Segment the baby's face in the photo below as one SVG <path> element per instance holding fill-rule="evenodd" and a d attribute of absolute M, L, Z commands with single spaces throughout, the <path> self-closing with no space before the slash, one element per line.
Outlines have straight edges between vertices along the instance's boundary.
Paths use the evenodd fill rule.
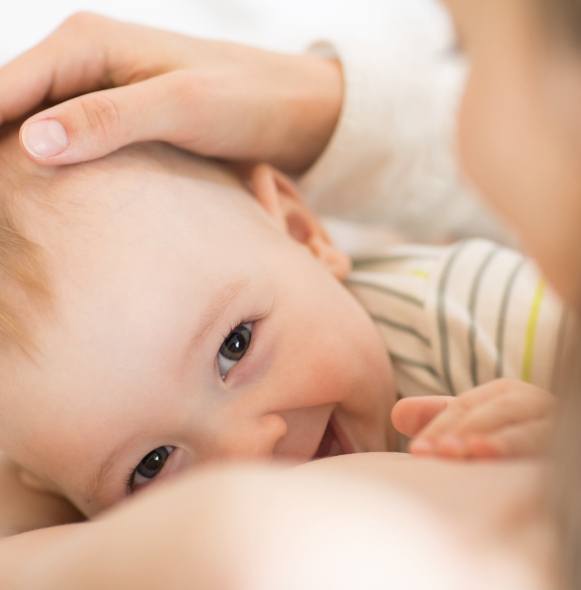
<path fill-rule="evenodd" d="M 329 269 L 302 244 L 300 236 L 291 237 L 258 203 L 222 172 L 170 150 L 151 146 L 149 155 L 122 154 L 109 161 L 58 172 L 50 187 L 59 211 L 34 221 L 46 253 L 55 301 L 51 312 L 34 323 L 37 352 L 32 360 L 16 354 L 2 360 L 0 379 L 7 385 L 0 400 L 3 419 L 0 445 L 19 463 L 65 495 L 90 516 L 140 488 L 211 460 L 238 458 L 277 458 L 301 461 L 332 454 L 386 450 L 391 434 L 388 417 L 394 396 L 386 350 L 371 320 Z"/>

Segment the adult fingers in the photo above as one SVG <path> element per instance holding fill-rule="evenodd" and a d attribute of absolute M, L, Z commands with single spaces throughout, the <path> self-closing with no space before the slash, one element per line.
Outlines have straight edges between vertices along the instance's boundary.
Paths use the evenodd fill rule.
<path fill-rule="evenodd" d="M 392 424 L 397 431 L 406 436 L 411 437 L 415 436 L 439 414 L 447 408 L 449 404 L 453 402 L 455 398 L 448 396 L 427 396 L 423 397 L 413 397 L 400 400 L 394 406 L 391 415 Z"/>
<path fill-rule="evenodd" d="M 107 78 L 107 44 L 109 37 L 108 31 L 114 22 L 104 17 L 90 14 L 80 13 L 69 18 L 52 34 L 32 48 L 0 68 L 0 87 L 5 89 L 0 98 L 0 124 L 17 119 L 48 101 L 56 101 L 86 92 L 102 88 Z"/>
<path fill-rule="evenodd" d="M 189 84 L 192 78 L 188 72 L 175 72 L 130 85 L 92 93 L 67 101 L 40 113 L 27 120 L 20 130 L 21 143 L 32 159 L 42 164 L 58 165 L 69 164 L 101 157 L 131 143 L 156 139 L 176 142 L 185 123 L 182 93 L 185 78 Z M 194 101 L 192 98 L 188 114 L 190 127 L 195 119 Z"/>
<path fill-rule="evenodd" d="M 50 35 L 34 47 L 0 68 L 0 87 L 10 90 L 0 95 L 0 124 L 21 118 L 28 113 L 46 103 L 54 103 L 86 93 L 140 81 L 182 67 L 187 59 L 192 41 L 181 35 L 114 20 L 97 14 L 83 12 L 72 15 Z"/>

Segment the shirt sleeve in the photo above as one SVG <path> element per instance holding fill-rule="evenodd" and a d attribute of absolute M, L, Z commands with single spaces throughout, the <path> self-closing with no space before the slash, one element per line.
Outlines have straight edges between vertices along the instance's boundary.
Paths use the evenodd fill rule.
<path fill-rule="evenodd" d="M 404 26 L 396 22 L 386 28 L 382 39 L 369 41 L 336 39 L 315 44 L 310 50 L 339 57 L 343 67 L 345 86 L 344 105 L 336 131 L 322 156 L 299 182 L 318 213 L 360 221 L 384 223 L 403 231 L 412 239 L 421 241 L 450 240 L 476 235 L 504 240 L 504 233 L 483 209 L 466 183 L 460 178 L 454 146 L 454 119 L 465 72 L 461 60 L 452 56 L 450 25 L 442 10 L 426 2 L 426 18 L 413 20 Z"/>
<path fill-rule="evenodd" d="M 446 255 L 440 260 L 429 285 L 425 306 L 435 368 L 448 392 L 457 394 L 495 379 L 505 377 L 519 379 L 552 391 L 556 384 L 556 370 L 566 347 L 572 319 L 557 296 L 551 291 L 531 261 L 514 251 L 485 240 L 468 240 L 448 248 Z"/>

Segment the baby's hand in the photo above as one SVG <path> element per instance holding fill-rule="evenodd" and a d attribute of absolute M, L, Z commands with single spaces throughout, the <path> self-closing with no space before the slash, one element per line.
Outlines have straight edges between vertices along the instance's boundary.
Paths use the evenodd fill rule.
<path fill-rule="evenodd" d="M 517 380 L 500 379 L 478 387 L 457 397 L 435 396 L 408 398 L 398 402 L 392 412 L 392 422 L 398 431 L 411 438 L 410 453 L 418 455 L 430 455 L 451 458 L 493 458 L 526 457 L 540 455 L 546 448 L 551 434 L 556 401 L 553 395 L 537 387 Z"/>

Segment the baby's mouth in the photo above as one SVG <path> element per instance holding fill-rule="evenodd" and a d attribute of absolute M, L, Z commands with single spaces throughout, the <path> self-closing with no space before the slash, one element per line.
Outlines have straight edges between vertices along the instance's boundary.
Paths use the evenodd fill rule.
<path fill-rule="evenodd" d="M 339 426 L 333 416 L 331 416 L 326 428 L 319 446 L 315 454 L 312 459 L 317 459 L 354 453 L 353 447 L 345 434 Z"/>

